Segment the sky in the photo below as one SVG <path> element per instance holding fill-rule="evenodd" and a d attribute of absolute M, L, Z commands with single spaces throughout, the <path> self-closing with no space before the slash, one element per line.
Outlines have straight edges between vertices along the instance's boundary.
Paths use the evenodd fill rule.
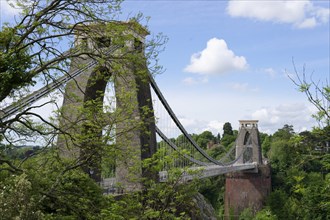
<path fill-rule="evenodd" d="M 300 74 L 305 64 L 307 75 L 312 75 L 314 81 L 324 82 L 330 79 L 330 47 L 329 43 L 330 19 L 330 1 L 313 1 L 304 0 L 294 1 L 227 1 L 223 0 L 203 1 L 188 0 L 182 1 L 134 0 L 123 1 L 122 7 L 123 13 L 120 18 L 124 19 L 131 15 L 141 12 L 150 18 L 148 25 L 151 34 L 150 38 L 161 32 L 169 38 L 164 51 L 159 55 L 160 63 L 165 69 L 163 73 L 156 76 L 156 81 L 166 99 L 189 133 L 200 133 L 205 130 L 211 130 L 214 134 L 221 133 L 224 122 L 230 122 L 235 130 L 239 128 L 238 120 L 254 119 L 259 120 L 259 132 L 272 133 L 286 124 L 293 125 L 296 132 L 310 129 L 318 123 L 310 116 L 315 112 L 315 108 L 310 104 L 304 94 L 299 92 L 287 75 L 294 76 L 293 60 Z M 5 1 L 0 0 L 0 23 L 12 21 L 17 11 L 12 10 Z"/>

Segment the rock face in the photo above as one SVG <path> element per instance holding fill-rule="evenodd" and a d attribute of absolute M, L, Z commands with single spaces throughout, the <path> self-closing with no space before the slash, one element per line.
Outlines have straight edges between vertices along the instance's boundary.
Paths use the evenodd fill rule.
<path fill-rule="evenodd" d="M 215 214 L 215 211 L 211 204 L 206 200 L 202 194 L 199 193 L 194 197 L 193 202 L 195 203 L 196 209 L 195 211 L 191 210 L 189 211 L 194 213 L 191 214 L 191 219 L 194 220 L 217 220 L 217 218 Z"/>

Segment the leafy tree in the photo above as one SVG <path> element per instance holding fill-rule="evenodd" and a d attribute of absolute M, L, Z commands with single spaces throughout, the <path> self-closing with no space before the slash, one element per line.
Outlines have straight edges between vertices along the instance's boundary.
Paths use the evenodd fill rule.
<path fill-rule="evenodd" d="M 1 101 L 14 91 L 19 89 L 27 85 L 30 85 L 34 83 L 33 79 L 34 75 L 29 69 L 32 65 L 32 59 L 28 52 L 28 48 L 23 48 L 17 51 L 15 45 L 19 44 L 20 38 L 15 32 L 16 30 L 13 28 L 5 26 L 0 33 L 0 80 L 1 84 L 0 91 L 0 101 Z M 25 46 L 24 42 L 22 46 Z"/>
<path fill-rule="evenodd" d="M 231 123 L 227 122 L 223 125 L 223 137 L 226 135 L 233 135 L 234 134 L 232 128 Z"/>
<path fill-rule="evenodd" d="M 43 213 L 37 209 L 37 202 L 30 196 L 33 194 L 32 189 L 32 184 L 27 178 L 26 174 L 21 175 L 8 177 L 3 181 L 1 182 L 0 195 L 0 219 L 40 219 L 43 217 Z"/>
<path fill-rule="evenodd" d="M 219 132 L 216 137 L 216 143 L 220 143 L 221 137 Z"/>
<path fill-rule="evenodd" d="M 101 190 L 98 185 L 79 169 L 72 167 L 68 167 L 57 159 L 54 152 L 43 150 L 31 158 L 21 165 L 20 170 L 13 173 L 5 172 L 3 169 L 0 173 L 2 177 L 0 181 L 1 185 L 0 192 L 0 209 L 2 209 L 3 219 L 12 219 L 16 218 L 27 219 L 45 219 L 46 217 L 50 219 L 55 218 L 82 218 L 97 219 L 93 217 L 97 211 L 102 199 Z M 22 204 L 17 204 L 18 200 Z"/>
<path fill-rule="evenodd" d="M 220 160 L 225 154 L 226 152 L 227 154 L 227 149 L 222 145 L 220 144 L 218 144 L 216 145 L 210 149 L 209 149 L 206 151 L 208 155 L 209 155 L 213 158 Z"/>
<path fill-rule="evenodd" d="M 288 125 L 283 128 L 278 130 L 271 140 L 269 155 L 270 161 L 273 169 L 272 176 L 272 183 L 274 191 L 271 194 L 267 203 L 272 214 L 276 215 L 277 219 L 326 219 L 329 214 L 329 208 L 328 203 L 329 197 L 329 193 L 322 193 L 329 190 L 327 186 L 328 182 L 329 168 L 328 163 L 330 156 L 326 149 L 324 140 L 327 139 L 327 128 L 314 128 L 311 132 L 306 131 L 296 135 Z M 324 135 L 319 136 L 320 133 Z"/>
<path fill-rule="evenodd" d="M 228 150 L 229 148 L 233 146 L 237 137 L 237 133 L 236 135 L 226 135 L 222 137 L 224 138 L 222 138 L 220 143 Z"/>
<path fill-rule="evenodd" d="M 283 127 L 284 128 L 278 129 L 273 135 L 273 137 L 276 141 L 276 139 L 281 140 L 289 140 L 295 133 L 292 125 L 285 124 Z"/>
<path fill-rule="evenodd" d="M 268 199 L 268 204 L 270 207 L 272 211 L 278 218 L 279 219 L 288 219 L 290 215 L 289 212 L 289 208 L 287 207 L 288 195 L 282 190 L 278 189 L 271 193 L 271 194 Z"/>
<path fill-rule="evenodd" d="M 272 163 L 272 167 L 274 170 L 283 171 L 289 167 L 292 163 L 293 157 L 293 149 L 292 144 L 285 140 L 276 140 L 278 141 L 273 141 L 271 145 L 271 149 L 268 156 Z"/>
<path fill-rule="evenodd" d="M 198 134 L 197 140 L 196 140 L 198 145 L 204 149 L 207 149 L 207 144 L 211 142 L 212 141 L 214 141 L 215 137 L 213 135 L 210 131 L 206 131 L 202 132 L 199 136 Z"/>
<path fill-rule="evenodd" d="M 266 158 L 268 157 L 268 153 L 271 147 L 271 136 L 267 136 L 269 135 L 265 136 L 262 142 L 261 143 L 263 157 L 267 157 Z"/>

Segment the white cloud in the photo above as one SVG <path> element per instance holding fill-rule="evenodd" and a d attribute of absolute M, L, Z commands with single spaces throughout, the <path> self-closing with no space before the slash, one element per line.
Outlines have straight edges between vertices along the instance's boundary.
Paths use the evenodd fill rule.
<path fill-rule="evenodd" d="M 205 129 L 203 130 L 206 131 L 210 131 L 214 134 L 212 135 L 217 135 L 218 133 L 222 133 L 223 129 L 224 122 L 213 120 L 214 121 L 209 121 Z"/>
<path fill-rule="evenodd" d="M 277 72 L 272 68 L 267 68 L 262 71 L 266 72 L 271 78 L 275 78 L 277 74 Z"/>
<path fill-rule="evenodd" d="M 206 77 L 192 78 L 194 77 L 188 77 L 184 79 L 183 78 L 183 83 L 186 85 L 192 85 L 203 84 L 208 82 L 208 78 Z"/>
<path fill-rule="evenodd" d="M 248 83 L 230 83 L 228 84 L 231 89 L 242 92 L 247 92 L 251 91 L 252 92 L 256 92 L 260 90 L 257 88 L 251 88 Z"/>
<path fill-rule="evenodd" d="M 189 133 L 193 133 L 198 134 L 202 133 L 204 131 L 209 131 L 213 133 L 213 135 L 217 135 L 218 133 L 222 133 L 223 129 L 224 122 L 219 121 L 215 120 L 207 121 L 209 120 L 200 120 L 184 117 L 179 117 L 179 119 L 182 124 Z"/>
<path fill-rule="evenodd" d="M 246 91 L 248 87 L 248 83 L 233 83 L 229 85 L 232 87 L 230 88 L 236 89 L 234 90 Z"/>
<path fill-rule="evenodd" d="M 254 1 L 229 1 L 228 3 L 227 10 L 228 14 L 234 17 L 241 17 L 252 18 L 263 21 L 270 21 L 278 23 L 285 23 L 292 24 L 298 28 L 312 28 L 318 25 L 328 23 L 329 21 L 330 9 L 326 8 L 318 7 L 314 6 L 312 2 L 308 0 L 292 1 Z"/>
<path fill-rule="evenodd" d="M 317 24 L 317 22 L 315 18 L 308 18 L 306 19 L 300 23 L 298 24 L 297 25 L 298 28 L 312 28 L 316 26 Z"/>
<path fill-rule="evenodd" d="M 195 119 L 183 117 L 180 117 L 179 120 L 181 122 L 184 127 L 188 127 L 197 125 L 198 123 L 199 125 L 199 121 Z"/>
<path fill-rule="evenodd" d="M 194 118 L 190 118 L 183 116 L 182 116 L 178 118 L 180 119 L 179 120 L 187 131 L 189 132 L 187 133 L 192 133 L 199 134 L 206 130 L 207 125 L 207 121 L 203 120 L 199 120 Z"/>
<path fill-rule="evenodd" d="M 241 56 L 236 56 L 233 51 L 229 49 L 224 39 L 211 38 L 207 43 L 207 47 L 203 51 L 196 53 L 191 56 L 190 64 L 183 70 L 187 72 L 203 74 L 207 75 L 212 74 L 223 74 L 232 71 L 239 70 L 243 70 L 247 67 L 247 63 L 245 57 Z"/>
<path fill-rule="evenodd" d="M 315 125 L 315 123 L 311 116 L 315 111 L 315 108 L 306 105 L 302 103 L 293 103 L 289 104 L 283 104 L 278 106 L 272 107 L 264 107 L 257 110 L 251 114 L 251 118 L 259 120 L 259 127 L 262 127 L 262 131 L 267 133 L 271 133 L 275 132 L 274 128 L 282 128 L 284 124 L 294 125 L 294 129 L 298 132 L 306 130 L 306 124 L 310 124 L 310 128 Z"/>
<path fill-rule="evenodd" d="M 323 8 L 319 7 L 315 12 L 316 15 L 315 15 L 318 19 L 319 20 L 323 23 L 328 23 L 329 21 L 330 13 L 330 9 L 328 8 Z"/>

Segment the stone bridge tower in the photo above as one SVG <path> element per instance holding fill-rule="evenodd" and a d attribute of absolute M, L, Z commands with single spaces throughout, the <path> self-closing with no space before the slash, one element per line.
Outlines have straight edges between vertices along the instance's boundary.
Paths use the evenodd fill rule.
<path fill-rule="evenodd" d="M 67 134 L 58 136 L 58 147 L 61 156 L 77 160 L 82 166 L 85 172 L 98 182 L 101 182 L 101 165 L 102 157 L 110 151 L 114 152 L 116 182 L 120 183 L 121 187 L 126 191 L 134 190 L 140 187 L 139 178 L 145 174 L 141 166 L 141 160 L 150 157 L 156 150 L 156 143 L 155 124 L 149 82 L 149 74 L 144 53 L 144 46 L 145 36 L 149 34 L 146 29 L 137 23 L 133 22 L 114 22 L 106 24 L 91 24 L 87 26 L 80 26 L 76 28 L 75 48 L 81 51 L 88 50 L 88 53 L 95 54 L 94 59 L 87 55 L 81 55 L 71 60 L 70 74 L 87 66 L 99 59 L 97 64 L 91 68 L 85 68 L 83 73 L 73 79 L 66 85 L 60 123 L 60 128 Z M 106 87 L 110 84 L 114 87 L 115 99 L 115 110 L 107 113 L 103 111 Z M 109 128 L 114 135 L 110 141 L 102 139 L 105 128 Z"/>
<path fill-rule="evenodd" d="M 240 158 L 236 162 L 240 164 L 249 163 L 256 163 L 258 166 L 256 170 L 250 171 L 243 171 L 226 174 L 225 197 L 225 219 L 238 219 L 241 212 L 246 208 L 251 208 L 254 213 L 255 213 L 263 207 L 266 198 L 269 194 L 271 190 L 271 179 L 270 168 L 267 164 L 263 164 L 260 139 L 259 137 L 258 124 L 258 120 L 239 120 L 240 127 L 236 142 L 236 158 Z"/>
<path fill-rule="evenodd" d="M 239 163 L 256 162 L 256 163 L 261 165 L 263 163 L 262 160 L 261 145 L 259 136 L 258 125 L 258 120 L 240 120 L 239 122 L 240 126 L 238 136 L 236 140 L 236 158 L 240 159 L 236 162 Z"/>

